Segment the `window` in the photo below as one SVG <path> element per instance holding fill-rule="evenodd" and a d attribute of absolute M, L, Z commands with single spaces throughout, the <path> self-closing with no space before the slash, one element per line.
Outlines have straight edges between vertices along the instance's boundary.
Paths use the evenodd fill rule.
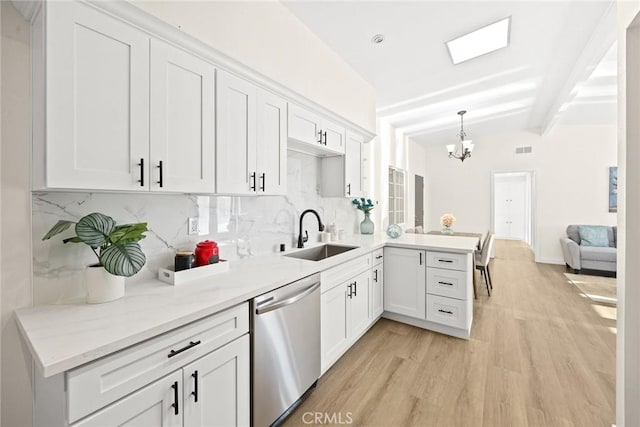
<path fill-rule="evenodd" d="M 405 223 L 405 171 L 393 167 L 389 167 L 389 224 Z"/>

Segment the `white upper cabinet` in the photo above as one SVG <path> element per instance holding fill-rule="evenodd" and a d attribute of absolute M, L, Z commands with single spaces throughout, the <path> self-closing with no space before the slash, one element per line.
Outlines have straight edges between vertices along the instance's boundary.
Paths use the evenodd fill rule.
<path fill-rule="evenodd" d="M 45 85 L 34 80 L 34 122 L 39 128 L 34 130 L 34 139 L 40 137 L 34 148 L 34 158 L 41 160 L 34 165 L 37 174 L 47 173 L 34 181 L 35 188 L 81 188 L 107 190 L 137 190 L 148 183 L 146 163 L 149 157 L 149 37 L 144 33 L 85 4 L 73 2 L 47 3 L 46 26 L 46 38 L 34 37 L 34 79 L 46 79 Z M 45 111 L 35 106 L 46 101 Z M 141 178 L 141 158 L 144 171 Z"/>
<path fill-rule="evenodd" d="M 364 138 L 354 133 L 346 132 L 346 150 L 344 156 L 323 157 L 322 162 L 322 171 L 321 192 L 324 197 L 361 197 L 366 195 L 363 186 L 363 148 Z"/>
<path fill-rule="evenodd" d="M 34 188 L 159 191 L 210 193 L 214 191 L 215 141 L 214 137 L 215 67 L 193 55 L 153 38 L 124 22 L 81 2 L 47 2 L 46 7 L 46 32 L 40 33 L 45 26 L 36 27 L 34 42 Z M 38 107 L 46 100 L 45 109 Z M 46 84 L 39 83 L 46 77 Z"/>
<path fill-rule="evenodd" d="M 215 67 L 208 63 L 184 51 L 157 40 L 151 40 L 151 101 L 150 190 L 155 191 L 210 193 L 215 192 L 214 177 L 214 161 L 215 141 L 214 133 L 215 77 Z"/>
<path fill-rule="evenodd" d="M 236 194 L 286 194 L 286 118 L 287 104 L 282 98 L 259 88 L 254 84 L 219 70 L 217 80 L 217 192 Z"/>
<path fill-rule="evenodd" d="M 256 113 L 257 87 L 249 82 L 219 70 L 217 77 L 217 112 L 216 116 L 217 128 L 217 193 L 252 194 L 256 192 L 256 146 L 257 124 Z"/>
<path fill-rule="evenodd" d="M 346 132 L 345 128 L 301 107 L 290 103 L 289 105 L 288 116 L 289 121 L 288 128 L 289 148 L 317 155 L 326 156 L 340 155 L 345 153 L 345 148 Z"/>
<path fill-rule="evenodd" d="M 258 118 L 257 153 L 258 193 L 282 195 L 286 194 L 287 162 L 287 102 L 282 98 L 264 90 L 259 90 L 257 100 Z"/>

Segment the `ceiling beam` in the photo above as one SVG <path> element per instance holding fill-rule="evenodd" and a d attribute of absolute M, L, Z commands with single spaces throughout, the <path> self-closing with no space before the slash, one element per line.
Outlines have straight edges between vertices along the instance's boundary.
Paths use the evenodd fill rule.
<path fill-rule="evenodd" d="M 599 22 L 584 48 L 577 59 L 561 88 L 553 98 L 546 111 L 542 115 L 542 119 L 537 123 L 532 123 L 534 128 L 538 128 L 541 135 L 546 135 L 554 126 L 566 107 L 574 98 L 576 94 L 576 86 L 586 81 L 616 40 L 616 36 L 617 20 L 615 2 L 611 2 Z"/>

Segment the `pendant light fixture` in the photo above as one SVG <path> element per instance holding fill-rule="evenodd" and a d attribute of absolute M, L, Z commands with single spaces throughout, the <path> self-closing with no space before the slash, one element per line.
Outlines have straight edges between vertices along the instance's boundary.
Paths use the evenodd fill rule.
<path fill-rule="evenodd" d="M 447 145 L 448 155 L 449 153 L 449 158 L 453 158 L 461 160 L 463 163 L 466 158 L 470 157 L 474 147 L 472 140 L 465 140 L 466 134 L 463 128 L 463 117 L 467 110 L 461 110 L 456 114 L 460 115 L 461 123 L 461 130 L 459 135 L 461 140 L 461 144 L 460 151 L 456 150 L 455 144 L 451 144 Z"/>

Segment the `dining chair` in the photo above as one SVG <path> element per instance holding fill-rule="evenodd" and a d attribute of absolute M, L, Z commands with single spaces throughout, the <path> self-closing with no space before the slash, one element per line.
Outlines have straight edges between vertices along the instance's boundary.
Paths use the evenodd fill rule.
<path fill-rule="evenodd" d="M 490 297 L 491 295 L 491 289 L 493 289 L 492 282 L 489 269 L 490 257 L 493 247 L 495 238 L 495 234 L 491 233 L 488 233 L 487 237 L 486 237 L 481 250 L 474 253 L 475 259 L 475 268 L 481 272 L 481 274 L 485 281 L 487 291 Z"/>

